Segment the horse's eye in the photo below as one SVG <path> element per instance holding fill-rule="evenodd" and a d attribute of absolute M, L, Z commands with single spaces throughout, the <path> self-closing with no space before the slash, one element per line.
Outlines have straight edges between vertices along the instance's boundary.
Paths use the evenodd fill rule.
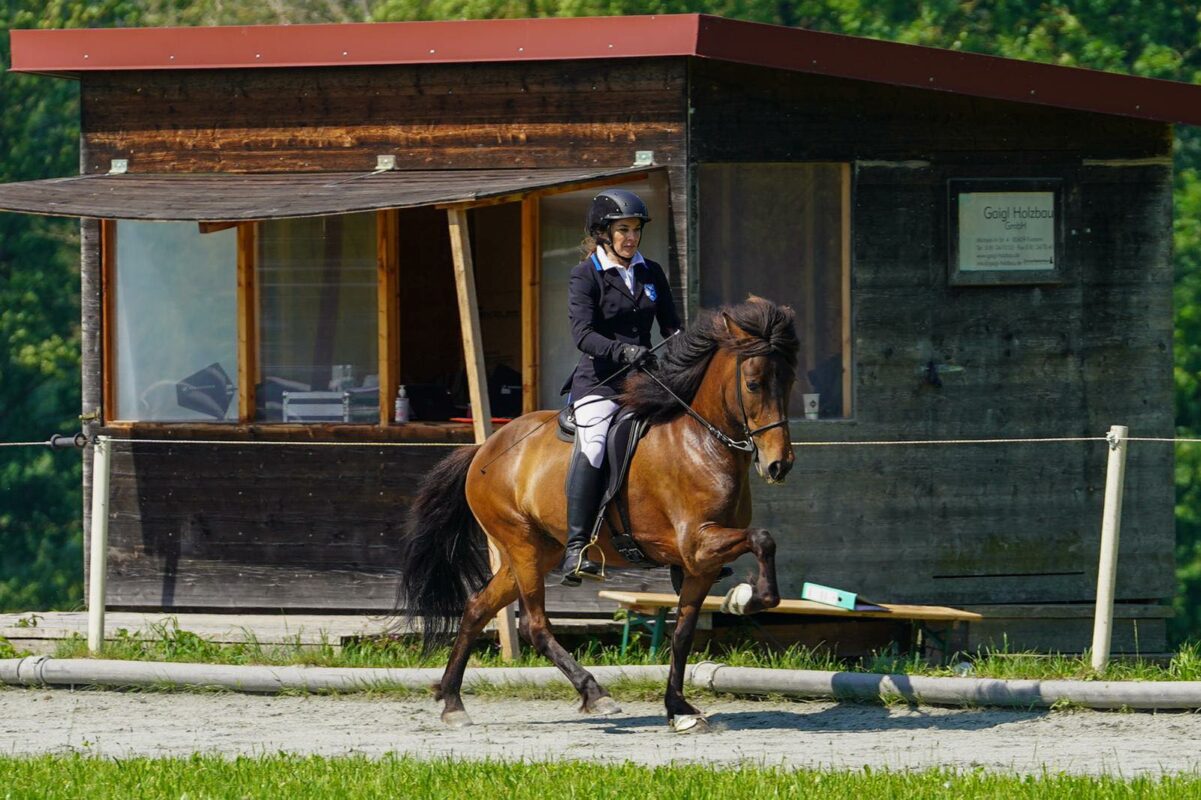
<path fill-rule="evenodd" d="M 758 392 L 761 387 L 759 382 L 752 380 L 746 381 L 746 387 L 748 391 L 753 392 Z"/>

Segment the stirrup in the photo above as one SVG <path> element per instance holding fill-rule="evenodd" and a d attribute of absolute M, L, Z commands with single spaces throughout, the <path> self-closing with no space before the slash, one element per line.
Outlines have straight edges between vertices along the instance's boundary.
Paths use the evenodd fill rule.
<path fill-rule="evenodd" d="M 562 585 L 572 587 L 581 585 L 584 579 L 599 581 L 605 581 L 605 559 L 603 550 L 600 550 L 601 558 L 600 562 L 595 562 L 586 557 L 587 550 L 596 545 L 596 538 L 582 548 L 575 564 L 565 572 L 561 581 Z M 584 564 L 596 564 L 599 568 L 599 574 L 584 570 Z"/>

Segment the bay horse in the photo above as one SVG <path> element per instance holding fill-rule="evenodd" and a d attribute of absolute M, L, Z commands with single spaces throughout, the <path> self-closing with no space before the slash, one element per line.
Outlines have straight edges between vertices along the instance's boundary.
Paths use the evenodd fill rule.
<path fill-rule="evenodd" d="M 798 344 L 792 309 L 752 296 L 744 303 L 702 313 L 695 325 L 667 341 L 657 366 L 631 373 L 619 402 L 652 422 L 633 459 L 625 489 L 634 537 L 649 559 L 683 573 L 665 702 L 669 725 L 678 732 L 708 726 L 702 713 L 684 698 L 683 682 L 700 606 L 723 566 L 749 551 L 758 559 L 758 578 L 734 587 L 725 600 L 729 611 L 750 614 L 779 604 L 773 540 L 768 531 L 749 527 L 752 512 L 748 473 L 751 463 L 769 484 L 783 481 L 794 461 L 786 415 L 796 370 Z M 397 601 L 398 613 L 423 619 L 426 648 L 449 642 L 459 621 L 446 670 L 433 691 L 444 704 L 441 719 L 454 728 L 472 724 L 461 699 L 461 685 L 472 644 L 490 619 L 520 597 L 520 634 L 564 673 L 581 696 L 583 713 L 610 714 L 621 711 L 607 691 L 555 640 L 545 610 L 545 576 L 561 562 L 566 534 L 565 477 L 572 446 L 556 438 L 554 411 L 537 411 L 508 423 L 482 444 L 453 450 L 423 481 L 410 509 L 400 551 L 402 575 Z M 628 565 L 607 540 L 607 523 L 598 540 L 608 565 Z M 484 535 L 499 550 L 499 569 L 490 575 Z"/>

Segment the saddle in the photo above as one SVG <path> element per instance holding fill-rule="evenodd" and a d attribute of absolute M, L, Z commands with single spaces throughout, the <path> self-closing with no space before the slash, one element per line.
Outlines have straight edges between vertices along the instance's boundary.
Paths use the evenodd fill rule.
<path fill-rule="evenodd" d="M 607 481 L 593 529 L 594 539 L 611 504 L 616 508 L 620 521 L 619 525 L 610 520 L 610 538 L 614 548 L 628 561 L 635 566 L 650 568 L 661 566 L 647 557 L 637 544 L 633 536 L 627 504 L 621 501 L 619 492 L 627 477 L 638 443 L 649 428 L 647 420 L 636 417 L 632 411 L 619 409 L 610 425 L 606 446 L 606 457 Z M 577 433 L 572 406 L 568 406 L 559 412 L 557 436 L 562 441 L 573 442 Z"/>

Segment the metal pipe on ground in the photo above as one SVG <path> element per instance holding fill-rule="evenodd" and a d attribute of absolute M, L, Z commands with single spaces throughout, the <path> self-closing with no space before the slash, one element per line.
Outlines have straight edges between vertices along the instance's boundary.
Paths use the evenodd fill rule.
<path fill-rule="evenodd" d="M 769 694 L 874 701 L 899 699 L 919 704 L 1018 707 L 1024 708 L 1049 707 L 1064 703 L 1099 709 L 1201 709 L 1201 682 L 1112 682 L 1056 680 L 1014 680 L 956 677 L 931 677 L 858 673 L 732 667 L 703 661 L 690 669 L 690 685 L 727 693 Z"/>
<path fill-rule="evenodd" d="M 28 686 L 88 686 L 170 688 L 201 687 L 255 693 L 275 693 L 288 690 L 349 692 L 386 688 L 424 689 L 438 682 L 444 671 L 440 668 L 333 668 L 290 666 L 225 665 L 85 659 L 56 659 L 46 656 L 0 660 L 0 683 Z M 541 687 L 558 684 L 569 685 L 565 677 L 555 667 L 503 668 L 468 669 L 464 681 L 465 687 L 485 685 Z M 603 683 L 625 679 L 667 680 L 668 666 L 595 666 L 589 670 Z"/>
<path fill-rule="evenodd" d="M 1099 709 L 1201 709 L 1201 682 L 1119 682 L 938 677 L 732 667 L 706 661 L 689 667 L 686 679 L 691 686 L 728 694 L 775 695 L 867 701 L 903 700 L 920 704 L 1040 708 L 1065 703 Z M 411 668 L 405 669 L 242 666 L 84 659 L 72 660 L 38 656 L 0 660 L 0 683 L 22 686 L 88 686 L 173 688 L 200 687 L 255 693 L 276 693 L 282 691 L 359 691 L 387 688 L 425 689 L 441 679 L 442 668 Z M 464 681 L 465 688 L 482 685 L 521 687 L 567 685 L 567 681 L 555 667 L 469 668 Z M 588 668 L 602 684 L 631 679 L 666 682 L 668 666 L 605 666 Z"/>

